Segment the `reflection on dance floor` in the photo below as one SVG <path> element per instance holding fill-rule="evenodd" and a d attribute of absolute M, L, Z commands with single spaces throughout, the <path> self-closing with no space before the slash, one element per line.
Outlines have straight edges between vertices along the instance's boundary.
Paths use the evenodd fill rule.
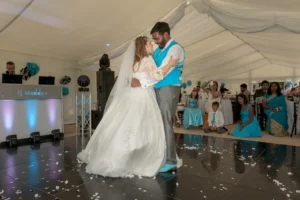
<path fill-rule="evenodd" d="M 81 145 L 81 138 L 71 137 L 57 143 L 44 143 L 37 146 L 26 146 L 8 150 L 4 149 L 0 150 L 1 161 L 0 166 L 0 191 L 1 199 L 33 199 L 37 198 L 48 199 L 80 199 L 135 200 L 146 200 L 150 199 L 159 200 L 229 199 L 271 199 L 300 199 L 300 148 L 289 146 L 218 138 L 195 135 L 177 135 L 178 155 L 183 158 L 184 166 L 175 173 L 164 173 L 152 178 L 137 178 L 115 179 L 89 175 L 85 173 L 85 165 L 77 162 L 76 155 L 86 143 Z"/>

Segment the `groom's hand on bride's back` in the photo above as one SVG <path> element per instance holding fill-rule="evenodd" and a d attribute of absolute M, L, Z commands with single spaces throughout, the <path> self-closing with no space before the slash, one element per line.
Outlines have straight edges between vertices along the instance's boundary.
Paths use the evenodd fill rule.
<path fill-rule="evenodd" d="M 135 78 L 133 78 L 131 83 L 131 87 L 140 87 L 141 85 L 139 80 Z"/>

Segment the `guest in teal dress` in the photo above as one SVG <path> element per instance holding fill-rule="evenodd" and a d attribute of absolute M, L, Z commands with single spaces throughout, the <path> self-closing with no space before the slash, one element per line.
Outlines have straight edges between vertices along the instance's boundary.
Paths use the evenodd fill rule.
<path fill-rule="evenodd" d="M 264 95 L 264 98 L 262 103 L 263 109 L 264 107 L 264 112 L 267 116 L 267 122 L 266 131 L 268 131 L 270 135 L 277 136 L 279 137 L 288 135 L 287 108 L 285 97 L 281 92 L 281 89 L 278 83 L 274 82 L 270 84 L 267 94 Z"/>
<path fill-rule="evenodd" d="M 195 126 L 195 127 L 204 125 L 203 124 L 203 114 L 200 108 L 199 109 L 198 93 L 196 89 L 194 89 L 191 94 L 187 99 L 186 106 L 184 113 L 184 129 L 188 129 L 191 126 Z"/>
<path fill-rule="evenodd" d="M 258 121 L 254 115 L 254 111 L 253 107 L 249 104 L 248 105 L 248 100 L 246 96 L 243 94 L 239 94 L 238 97 L 238 103 L 240 104 L 241 108 L 240 116 L 241 120 L 237 125 L 235 129 L 231 135 L 234 136 L 243 138 L 256 137 L 261 137 L 262 135 L 259 123 L 258 122 Z"/>
<path fill-rule="evenodd" d="M 185 134 L 184 135 L 184 146 L 189 147 L 196 147 L 200 148 L 203 147 L 203 136 L 199 135 Z"/>

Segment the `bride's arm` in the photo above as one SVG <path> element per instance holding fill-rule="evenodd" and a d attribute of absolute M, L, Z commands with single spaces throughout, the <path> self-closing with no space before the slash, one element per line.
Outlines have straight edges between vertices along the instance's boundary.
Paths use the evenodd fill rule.
<path fill-rule="evenodd" d="M 137 73 L 139 81 L 138 81 L 142 87 L 147 87 L 152 86 L 163 79 L 170 69 L 177 65 L 178 61 L 171 58 L 167 65 L 163 66 L 165 67 L 158 68 L 155 63 L 152 57 L 148 57 L 143 59 L 139 68 L 138 68 L 136 73 Z M 136 87 L 132 85 L 135 85 L 135 80 L 132 80 L 132 82 L 131 86 L 134 87 Z"/>
<path fill-rule="evenodd" d="M 158 68 L 152 57 L 149 57 L 146 62 L 147 62 L 145 67 L 147 72 L 148 70 L 150 78 L 157 81 L 162 80 L 169 71 L 171 68 L 175 67 L 178 63 L 179 59 L 173 59 L 171 56 L 169 62 L 165 66 Z"/>

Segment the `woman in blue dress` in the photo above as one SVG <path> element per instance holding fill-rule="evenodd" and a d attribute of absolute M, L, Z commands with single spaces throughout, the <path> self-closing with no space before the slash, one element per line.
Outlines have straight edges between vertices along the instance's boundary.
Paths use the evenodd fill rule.
<path fill-rule="evenodd" d="M 191 94 L 187 99 L 186 107 L 184 113 L 184 129 L 188 129 L 191 126 L 202 126 L 203 124 L 203 114 L 200 108 L 199 109 L 198 93 L 196 89 L 194 89 Z"/>
<path fill-rule="evenodd" d="M 288 135 L 287 108 L 285 97 L 281 92 L 281 89 L 278 83 L 274 82 L 270 84 L 267 94 L 265 94 L 262 104 L 263 108 L 264 108 L 264 112 L 267 116 L 267 122 L 266 131 L 268 131 L 270 135 L 277 136 L 284 136 Z"/>
<path fill-rule="evenodd" d="M 253 107 L 249 104 L 248 103 L 247 97 L 243 94 L 239 94 L 238 97 L 238 103 L 240 104 L 241 108 L 241 113 L 240 111 L 241 119 L 235 129 L 231 135 L 233 136 L 245 138 L 254 137 L 261 137 L 262 135 L 259 123 L 258 122 L 258 121 L 254 115 L 254 111 Z"/>

